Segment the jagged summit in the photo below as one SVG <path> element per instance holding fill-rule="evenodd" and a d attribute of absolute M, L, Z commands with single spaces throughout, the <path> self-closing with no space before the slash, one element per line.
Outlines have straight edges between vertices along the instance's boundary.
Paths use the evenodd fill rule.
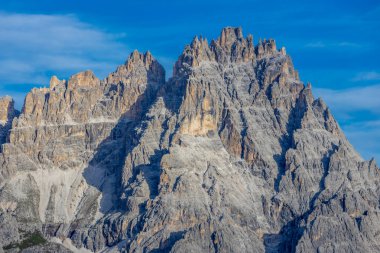
<path fill-rule="evenodd" d="M 175 65 L 173 73 L 175 74 L 187 67 L 196 67 L 202 62 L 216 62 L 223 65 L 232 63 L 249 62 L 253 62 L 261 59 L 265 57 L 273 57 L 278 54 L 286 56 L 285 47 L 278 51 L 277 50 L 275 41 L 272 39 L 261 41 L 254 47 L 253 36 L 249 34 L 245 39 L 241 28 L 227 27 L 222 30 L 218 39 L 212 40 L 210 44 L 208 43 L 207 39 L 201 38 L 199 39 L 197 35 L 190 44 L 186 46 L 182 54 Z"/>
<path fill-rule="evenodd" d="M 125 77 L 129 75 L 147 75 L 146 77 L 150 83 L 161 84 L 165 82 L 165 71 L 161 64 L 155 59 L 149 51 L 141 53 L 135 49 L 129 56 L 127 60 L 124 65 L 119 66 L 115 72 L 110 74 L 105 80 L 105 82 L 110 83 L 115 83 L 119 81 L 126 81 Z M 136 82 L 141 83 L 140 81 L 146 82 L 144 78 L 143 80 L 136 80 Z"/>
<path fill-rule="evenodd" d="M 2 122 L 3 123 L 8 121 L 10 113 L 11 115 L 13 110 L 14 110 L 13 105 L 14 107 L 14 102 L 11 96 L 5 96 L 0 98 L 0 122 Z"/>
<path fill-rule="evenodd" d="M 230 48 L 236 41 L 240 41 L 244 39 L 243 34 L 241 27 L 235 28 L 237 27 L 227 27 L 222 29 L 221 34 L 217 41 L 220 46 Z"/>
<path fill-rule="evenodd" d="M 144 63 L 147 67 L 154 61 L 156 61 L 150 52 L 151 51 L 144 52 L 146 53 L 141 53 L 137 50 L 134 50 L 129 56 L 125 64 L 127 64 L 126 65 L 135 63 L 140 62 Z"/>
<path fill-rule="evenodd" d="M 380 210 L 379 206 L 380 186 L 380 173 L 375 161 L 364 161 L 349 143 L 327 106 L 322 100 L 314 98 L 311 85 L 304 85 L 284 49 L 277 50 L 275 40 L 262 40 L 254 47 L 252 36 L 243 37 L 241 28 L 224 28 L 219 38 L 208 43 L 207 39 L 195 37 L 185 48 L 175 65 L 173 77 L 165 82 L 165 70 L 149 52 L 141 53 L 134 51 L 125 63 L 103 80 L 99 80 L 91 71 L 75 74 L 67 81 L 52 77 L 49 88 L 33 89 L 26 97 L 22 114 L 10 117 L 11 99 L 0 100 L 4 105 L 0 115 L 10 123 L 4 132 L 0 157 L 0 246 L 13 252 L 23 240 L 32 241 L 37 235 L 46 238 L 48 243 L 27 249 L 36 252 L 52 251 L 57 252 L 78 251 L 81 247 L 93 252 L 306 252 L 380 252 Z"/>
<path fill-rule="evenodd" d="M 81 72 L 74 75 L 70 77 L 67 84 L 69 89 L 71 89 L 83 87 L 98 87 L 100 83 L 100 81 L 91 70 L 88 70 Z"/>

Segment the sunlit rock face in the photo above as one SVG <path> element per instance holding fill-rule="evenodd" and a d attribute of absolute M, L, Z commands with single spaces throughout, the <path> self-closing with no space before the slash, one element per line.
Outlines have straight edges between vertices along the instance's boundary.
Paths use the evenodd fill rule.
<path fill-rule="evenodd" d="M 312 97 L 311 85 L 306 85 L 301 81 L 285 48 L 277 49 L 275 40 L 264 40 L 255 45 L 252 35 L 245 37 L 240 28 L 227 27 L 223 29 L 219 38 L 210 42 L 197 36 L 185 49 L 174 66 L 173 77 L 166 81 L 164 69 L 148 51 L 144 54 L 134 51 L 125 63 L 103 80 L 99 80 L 91 71 L 78 73 L 66 81 L 52 76 L 49 88 L 33 89 L 27 96 L 20 116 L 15 112 L 11 98 L 0 99 L 0 120 L 8 123 L 0 155 L 0 242 L 7 249 L 21 241 L 31 233 L 37 231 L 50 242 L 43 247 L 35 246 L 30 250 L 116 252 L 380 252 L 380 219 L 379 212 L 380 180 L 379 169 L 374 161 L 364 161 L 348 142 L 323 100 Z"/>

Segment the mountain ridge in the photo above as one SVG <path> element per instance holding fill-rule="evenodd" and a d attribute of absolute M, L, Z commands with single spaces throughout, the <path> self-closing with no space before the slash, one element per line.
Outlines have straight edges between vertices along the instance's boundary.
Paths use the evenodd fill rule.
<path fill-rule="evenodd" d="M 79 72 L 67 81 L 52 77 L 49 88 L 33 89 L 27 96 L 20 116 L 11 115 L 7 121 L 13 121 L 0 155 L 0 199 L 1 203 L 0 242 L 7 249 L 36 229 L 53 243 L 57 241 L 73 250 L 83 248 L 96 252 L 345 252 L 375 252 L 380 250 L 378 242 L 380 175 L 375 160 L 364 161 L 351 146 L 322 99 L 314 99 L 310 85 L 304 85 L 284 48 L 277 50 L 275 40 L 264 40 L 253 46 L 253 36 L 244 37 L 241 28 L 228 27 L 223 29 L 219 38 L 208 43 L 205 39 L 196 37 L 187 45 L 174 66 L 172 78 L 165 82 L 165 69 L 148 53 L 133 52 L 125 63 L 103 80 L 99 80 L 91 71 Z"/>

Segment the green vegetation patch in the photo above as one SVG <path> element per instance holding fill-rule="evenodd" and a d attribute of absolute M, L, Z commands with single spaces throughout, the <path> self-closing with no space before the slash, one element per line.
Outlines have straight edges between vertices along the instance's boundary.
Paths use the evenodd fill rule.
<path fill-rule="evenodd" d="M 26 238 L 19 243 L 11 244 L 8 245 L 2 248 L 5 250 L 8 250 L 14 248 L 18 248 L 21 250 L 34 246 L 44 244 L 48 241 L 41 235 L 42 234 L 38 231 L 36 231 L 31 234 L 26 236 Z"/>

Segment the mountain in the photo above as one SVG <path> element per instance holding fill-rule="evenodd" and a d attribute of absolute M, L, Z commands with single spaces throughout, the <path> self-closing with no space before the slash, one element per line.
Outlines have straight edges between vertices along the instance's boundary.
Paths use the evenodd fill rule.
<path fill-rule="evenodd" d="M 179 57 L 173 69 L 173 77 L 165 81 L 165 70 L 150 53 L 133 52 L 125 63 L 103 80 L 99 80 L 90 70 L 74 75 L 67 81 L 52 77 L 49 88 L 33 89 L 27 96 L 20 116 L 13 110 L 13 101 L 8 98 L 1 100 L 1 121 L 13 123 L 5 125 L 0 156 L 0 241 L 5 251 L 44 252 L 259 252 L 380 252 L 380 172 L 374 160 L 364 161 L 350 144 L 322 99 L 313 97 L 310 84 L 304 85 L 284 47 L 278 51 L 274 40 L 263 40 L 254 45 L 252 35 L 244 37 L 240 28 L 227 27 L 223 29 L 219 38 L 208 43 L 207 39 L 195 37 Z"/>

